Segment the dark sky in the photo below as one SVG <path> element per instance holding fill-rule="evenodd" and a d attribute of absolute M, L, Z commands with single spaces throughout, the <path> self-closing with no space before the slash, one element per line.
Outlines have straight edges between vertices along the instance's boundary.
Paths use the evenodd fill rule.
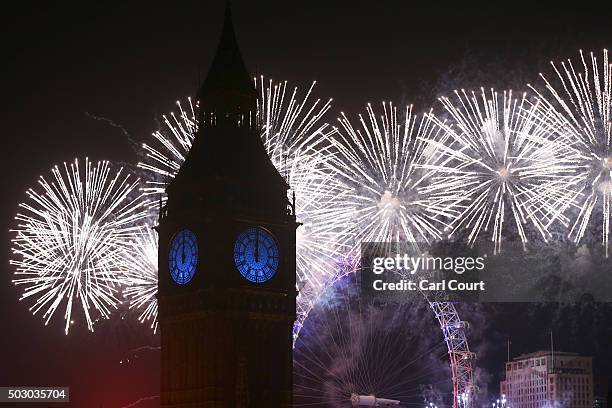
<path fill-rule="evenodd" d="M 134 162 L 136 157 L 121 131 L 87 117 L 86 112 L 108 117 L 125 127 L 136 140 L 143 141 L 155 128 L 155 118 L 173 109 L 175 100 L 195 93 L 200 75 L 204 75 L 213 55 L 222 23 L 223 1 L 202 2 L 116 2 L 84 2 L 74 6 L 54 2 L 5 6 L 0 18 L 2 53 L 1 72 L 4 192 L 0 213 L 4 232 L 10 228 L 19 201 L 23 200 L 25 189 L 54 164 L 77 157 Z M 316 79 L 320 98 L 333 97 L 335 109 L 355 114 L 368 102 L 402 100 L 429 103 L 438 93 L 459 86 L 520 85 L 523 80 L 533 81 L 549 59 L 574 56 L 578 48 L 599 51 L 612 43 L 612 27 L 607 14 L 595 9 L 569 8 L 560 2 L 556 7 L 502 3 L 507 7 L 442 7 L 431 1 L 417 6 L 407 1 L 306 1 L 302 2 L 234 0 L 233 8 L 236 30 L 246 64 L 251 72 L 304 87 Z M 82 325 L 66 338 L 59 324 L 44 328 L 39 317 L 32 318 L 10 282 L 12 270 L 8 267 L 9 235 L 3 236 L 0 262 L 4 266 L 0 286 L 0 385 L 71 385 L 79 407 L 116 407 L 156 391 L 156 353 L 143 353 L 138 363 L 127 367 L 117 365 L 133 346 L 156 343 L 144 330 L 128 328 L 129 324 L 113 324 L 100 330 L 104 335 L 85 333 Z"/>

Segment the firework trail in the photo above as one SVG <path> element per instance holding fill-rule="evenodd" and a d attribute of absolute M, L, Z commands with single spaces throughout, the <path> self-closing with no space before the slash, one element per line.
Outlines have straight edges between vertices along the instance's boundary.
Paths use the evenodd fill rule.
<path fill-rule="evenodd" d="M 412 106 L 406 106 L 404 121 L 398 120 L 398 110 L 394 105 L 382 103 L 383 113 L 378 117 L 371 105 L 367 105 L 367 116 L 358 115 L 360 127 L 355 127 L 343 113 L 339 120 L 341 127 L 332 142 L 334 157 L 330 170 L 341 182 L 341 193 L 335 195 L 333 204 L 335 219 L 334 225 L 340 230 L 340 239 L 350 247 L 349 256 L 358 255 L 360 242 L 429 242 L 440 239 L 447 220 L 455 215 L 451 204 L 458 198 L 450 196 L 445 192 L 426 189 L 432 177 L 440 165 L 427 141 L 437 136 L 441 129 L 435 126 L 429 115 L 413 115 Z"/>
<path fill-rule="evenodd" d="M 511 237 L 517 236 L 524 245 L 528 240 L 527 224 L 531 226 L 545 242 L 550 236 L 549 227 L 555 220 L 560 219 L 572 195 L 565 183 L 572 178 L 567 168 L 568 161 L 563 144 L 552 140 L 563 124 L 551 119 L 545 123 L 537 120 L 541 104 L 529 102 L 525 93 L 521 98 L 515 98 L 510 90 L 501 94 L 491 89 L 489 94 L 482 88 L 480 93 L 455 90 L 455 98 L 441 97 L 441 101 L 450 119 L 445 122 L 435 118 L 436 124 L 443 129 L 438 138 L 428 143 L 435 148 L 434 155 L 439 157 L 440 164 L 436 166 L 424 166 L 437 172 L 431 184 L 424 189 L 429 192 L 447 193 L 451 198 L 451 208 L 458 208 L 457 214 L 446 228 L 449 239 L 460 230 L 467 230 L 467 240 L 472 245 L 480 236 L 487 235 L 494 244 L 495 252 L 500 252 L 505 233 Z M 512 222 L 513 228 L 505 226 L 508 220 Z"/>
<path fill-rule="evenodd" d="M 86 159 L 84 167 L 77 161 L 52 168 L 52 182 L 40 176 L 38 190 L 32 189 L 27 190 L 28 201 L 20 204 L 21 212 L 16 215 L 17 226 L 11 230 L 16 236 L 11 240 L 13 257 L 10 263 L 16 267 L 13 283 L 24 288 L 21 300 L 31 298 L 36 299 L 30 309 L 35 314 L 42 310 L 45 324 L 49 323 L 57 309 L 64 304 L 65 333 L 68 334 L 75 306 L 80 306 L 87 322 L 88 329 L 93 331 L 92 311 L 108 319 L 112 309 L 117 309 L 117 296 L 123 277 L 122 260 L 125 245 L 132 239 L 135 231 L 134 225 L 145 217 L 144 201 L 137 195 L 139 180 L 130 176 L 121 169 L 113 173 L 108 161 L 103 161 L 95 164 Z"/>
<path fill-rule="evenodd" d="M 129 350 L 128 355 L 120 360 L 119 359 L 119 364 L 127 364 L 131 361 L 138 358 L 140 354 L 143 354 L 140 352 L 149 351 L 157 351 L 161 350 L 161 346 L 157 346 L 143 345 L 145 346 L 140 346 L 131 350 Z"/>
<path fill-rule="evenodd" d="M 543 100 L 542 106 L 553 114 L 541 113 L 540 118 L 544 121 L 551 120 L 550 117 L 563 122 L 564 126 L 562 140 L 569 151 L 571 162 L 568 166 L 574 173 L 574 177 L 567 185 L 574 193 L 571 206 L 575 211 L 568 236 L 577 243 L 583 239 L 588 227 L 594 223 L 596 218 L 601 216 L 601 240 L 606 249 L 606 255 L 609 255 L 610 220 L 612 213 L 612 149 L 611 132 L 612 110 L 612 70 L 608 57 L 608 51 L 604 49 L 601 61 L 592 51 L 587 57 L 581 50 L 578 65 L 568 59 L 559 65 L 551 62 L 557 78 L 550 80 L 541 73 L 547 91 L 539 91 L 536 87 L 530 86 Z"/>
<path fill-rule="evenodd" d="M 154 395 L 152 396 L 142 397 L 137 400 L 122 407 L 120 408 L 131 408 L 135 407 L 141 403 L 143 402 L 155 400 L 160 398 L 160 396 L 158 395 Z"/>
<path fill-rule="evenodd" d="M 122 267 L 126 275 L 124 282 L 125 286 L 123 292 L 126 299 L 128 299 L 131 309 L 139 310 L 141 312 L 138 319 L 142 324 L 146 321 L 150 321 L 150 326 L 156 333 L 158 323 L 157 319 L 158 311 L 157 295 L 158 275 L 158 241 L 156 232 L 150 227 L 146 226 L 134 234 L 134 240 L 127 243 Z"/>

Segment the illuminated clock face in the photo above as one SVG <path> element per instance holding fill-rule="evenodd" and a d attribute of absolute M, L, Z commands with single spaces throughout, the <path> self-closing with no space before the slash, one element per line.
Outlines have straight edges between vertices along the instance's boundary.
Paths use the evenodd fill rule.
<path fill-rule="evenodd" d="M 179 285 L 183 285 L 189 282 L 193 277 L 195 273 L 198 257 L 198 248 L 197 239 L 195 233 L 188 229 L 183 229 L 177 233 L 171 241 L 169 253 L 169 268 L 172 279 Z"/>
<path fill-rule="evenodd" d="M 268 281 L 276 274 L 279 263 L 279 256 L 278 245 L 275 239 L 269 232 L 262 228 L 258 227 L 250 227 L 239 234 L 234 246 L 234 261 L 237 268 L 241 275 L 247 280 L 254 283 L 262 283 Z"/>

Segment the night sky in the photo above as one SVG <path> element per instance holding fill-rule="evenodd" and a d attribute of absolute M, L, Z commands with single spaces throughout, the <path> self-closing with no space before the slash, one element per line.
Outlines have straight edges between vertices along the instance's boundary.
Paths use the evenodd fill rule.
<path fill-rule="evenodd" d="M 174 109 L 174 101 L 194 94 L 213 57 L 222 22 L 224 1 L 204 2 L 166 2 L 159 5 L 131 2 L 109 5 L 105 2 L 83 3 L 76 7 L 53 3 L 4 6 L 1 18 L 3 131 L 1 229 L 7 232 L 26 189 L 53 165 L 79 157 L 134 163 L 137 159 L 128 137 L 120 130 L 90 116 L 105 116 L 124 128 L 135 142 L 143 142 L 156 127 L 156 118 Z M 427 109 L 437 96 L 458 87 L 520 86 L 527 81 L 535 82 L 549 60 L 575 57 L 578 48 L 597 51 L 612 44 L 612 25 L 607 14 L 597 9 L 568 8 L 561 3 L 551 8 L 526 7 L 508 3 L 502 8 L 411 6 L 405 1 L 365 2 L 343 1 L 259 2 L 233 0 L 234 24 L 245 61 L 251 73 L 305 87 L 317 79 L 317 95 L 323 99 L 334 98 L 334 116 L 342 110 L 351 116 L 361 111 L 366 103 L 387 100 L 418 103 L 417 109 Z M 75 407 L 120 407 L 140 397 L 158 394 L 158 354 L 154 351 L 129 352 L 136 347 L 159 344 L 146 328 L 129 320 L 105 323 L 92 335 L 78 319 L 70 336 L 63 335 L 61 316 L 55 317 L 55 323 L 45 328 L 39 315 L 33 318 L 26 308 L 32 303 L 18 303 L 19 291 L 10 283 L 12 271 L 8 264 L 10 235 L 6 232 L 2 238 L 0 293 L 0 385 L 70 385 Z M 490 320 L 481 330 L 491 334 L 485 362 L 502 368 L 506 337 L 512 336 L 518 354 L 546 346 L 551 323 L 544 314 L 536 316 L 529 327 L 505 316 L 514 314 L 510 309 L 487 312 L 499 321 Z M 559 344 L 583 353 L 598 353 L 598 373 L 612 372 L 610 315 L 600 311 L 604 317 L 596 321 L 568 317 L 574 330 L 572 339 Z"/>

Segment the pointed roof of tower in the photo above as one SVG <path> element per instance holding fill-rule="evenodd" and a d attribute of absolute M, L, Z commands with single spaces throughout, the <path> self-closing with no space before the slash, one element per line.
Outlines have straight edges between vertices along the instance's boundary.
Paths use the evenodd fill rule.
<path fill-rule="evenodd" d="M 225 13 L 225 20 L 219 44 L 208 74 L 197 95 L 199 103 L 198 113 L 200 124 L 191 148 L 181 168 L 167 188 L 169 210 L 174 206 L 180 211 L 184 210 L 185 197 L 198 198 L 190 201 L 199 205 L 208 202 L 218 206 L 223 201 L 223 208 L 248 208 L 257 213 L 271 212 L 284 215 L 286 211 L 288 185 L 272 163 L 261 140 L 259 129 L 250 120 L 255 118 L 257 106 L 257 95 L 254 82 L 246 69 L 237 44 L 228 1 Z M 204 115 L 213 114 L 215 121 L 204 121 Z M 245 121 L 239 123 L 238 117 Z"/>
<path fill-rule="evenodd" d="M 230 1 L 226 5 L 223 27 L 216 53 L 207 75 L 197 94 L 197 98 L 200 102 L 200 108 L 207 112 L 233 111 L 238 108 L 244 113 L 250 111 L 255 112 L 257 96 L 253 81 L 245 66 L 236 38 L 232 17 Z"/>

